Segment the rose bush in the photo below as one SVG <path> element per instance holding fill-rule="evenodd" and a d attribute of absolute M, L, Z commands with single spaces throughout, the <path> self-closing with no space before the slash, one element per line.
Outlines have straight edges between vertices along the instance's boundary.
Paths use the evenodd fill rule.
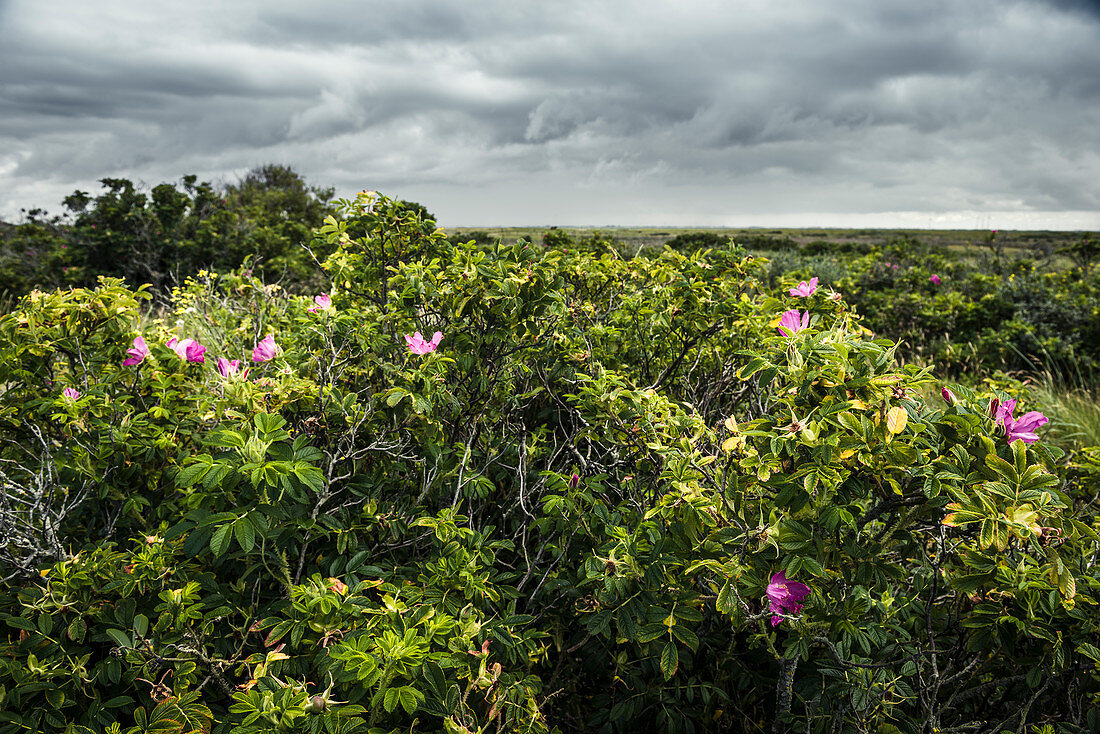
<path fill-rule="evenodd" d="M 1021 396 L 951 388 L 951 401 L 924 402 L 932 371 L 896 365 L 894 342 L 872 338 L 845 301 L 822 290 L 770 287 L 764 260 L 732 248 L 620 257 L 613 248 L 450 242 L 417 212 L 376 194 L 343 202 L 316 232 L 316 250 L 327 251 L 325 297 L 292 296 L 247 274 L 199 274 L 174 292 L 174 309 L 155 320 L 138 309 L 144 295 L 107 280 L 94 289 L 30 295 L 0 321 L 0 471 L 5 572 L 0 597 L 0 731 L 118 732 L 697 731 L 785 728 L 813 731 L 1021 730 L 1040 724 L 1078 732 L 1098 727 L 1097 511 L 1087 454 L 1064 471 L 1037 418 L 989 410 Z M 178 349 L 181 334 L 206 353 Z"/>

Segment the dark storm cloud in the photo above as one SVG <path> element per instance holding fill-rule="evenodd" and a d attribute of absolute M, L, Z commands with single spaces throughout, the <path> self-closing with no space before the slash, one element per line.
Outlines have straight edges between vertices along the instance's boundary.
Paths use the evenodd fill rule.
<path fill-rule="evenodd" d="M 89 189 L 100 176 L 124 175 L 156 182 L 191 172 L 215 179 L 270 161 L 289 162 L 316 182 L 350 190 L 367 187 L 422 198 L 446 220 L 489 223 L 513 216 L 570 221 L 606 203 L 606 222 L 665 211 L 669 224 L 729 220 L 752 214 L 927 212 L 930 219 L 957 210 L 1063 212 L 1100 209 L 1100 24 L 1099 3 L 1074 0 L 928 0 L 847 0 L 835 3 L 696 0 L 674 3 L 564 0 L 555 3 L 351 2 L 279 3 L 38 3 L 0 2 L 0 214 L 9 216 L 20 206 L 50 204 L 78 185 Z"/>
<path fill-rule="evenodd" d="M 1060 9 L 1068 11 L 1077 11 L 1093 15 L 1100 19 L 1100 0 L 1044 0 L 1051 5 Z"/>

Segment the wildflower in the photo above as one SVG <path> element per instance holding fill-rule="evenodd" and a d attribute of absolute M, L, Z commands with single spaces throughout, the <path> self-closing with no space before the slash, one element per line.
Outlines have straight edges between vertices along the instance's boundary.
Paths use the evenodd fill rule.
<path fill-rule="evenodd" d="M 264 362 L 273 359 L 279 348 L 275 342 L 273 336 L 269 334 L 254 347 L 252 358 L 252 362 Z"/>
<path fill-rule="evenodd" d="M 803 607 L 802 600 L 811 593 L 810 587 L 800 582 L 790 581 L 786 578 L 784 571 L 774 574 L 765 591 L 769 601 L 769 608 L 773 615 L 770 623 L 774 626 L 783 620 L 778 614 L 791 614 L 799 612 Z"/>
<path fill-rule="evenodd" d="M 941 390 L 941 395 L 946 402 L 950 405 L 955 405 L 958 401 L 956 396 L 948 387 L 942 387 Z"/>
<path fill-rule="evenodd" d="M 240 371 L 240 360 L 228 360 L 224 358 L 219 358 L 217 362 L 217 369 L 220 375 L 225 379 L 229 379 L 239 375 L 242 379 L 247 376 L 248 368 Z"/>
<path fill-rule="evenodd" d="M 180 359 L 191 362 L 205 363 L 204 352 L 206 351 L 206 347 L 200 343 L 190 338 L 179 340 L 175 337 L 171 337 L 166 344 L 169 348 L 176 352 Z"/>
<path fill-rule="evenodd" d="M 122 366 L 129 366 L 141 363 L 149 354 L 149 350 L 143 338 L 139 336 L 133 340 L 133 347 L 127 351 L 128 357 L 122 362 Z"/>
<path fill-rule="evenodd" d="M 575 489 L 579 484 L 580 479 L 578 475 L 573 473 L 569 481 L 569 485 L 571 489 Z"/>
<path fill-rule="evenodd" d="M 442 332 L 438 331 L 434 333 L 431 341 L 425 341 L 420 332 L 418 331 L 411 336 L 406 334 L 404 337 L 407 345 L 412 353 L 422 355 L 436 350 L 443 336 Z"/>
<path fill-rule="evenodd" d="M 316 305 L 307 309 L 307 312 L 314 313 L 321 311 L 327 311 L 332 310 L 331 297 L 323 293 L 313 298 Z"/>
<path fill-rule="evenodd" d="M 73 388 L 68 387 L 63 390 L 63 398 L 70 402 L 74 402 L 82 394 Z"/>
<path fill-rule="evenodd" d="M 817 290 L 818 278 L 813 276 L 808 283 L 805 281 L 801 281 L 797 287 L 789 290 L 790 296 L 801 297 L 809 297 Z"/>
<path fill-rule="evenodd" d="M 1048 417 L 1037 411 L 1032 411 L 1025 414 L 1018 419 L 1014 419 L 1012 414 L 1016 405 L 1016 400 L 1006 400 L 1003 404 L 999 404 L 994 411 L 995 418 L 999 424 L 1005 428 L 1008 443 L 1018 440 L 1022 440 L 1026 443 L 1033 443 L 1039 439 L 1035 431 L 1050 421 Z"/>
<path fill-rule="evenodd" d="M 791 337 L 798 332 L 808 328 L 810 315 L 808 311 L 803 315 L 797 310 L 792 309 L 786 312 L 781 316 L 778 327 L 779 332 L 785 336 Z"/>
<path fill-rule="evenodd" d="M 836 291 L 830 291 L 828 296 L 830 300 L 838 302 L 842 300 L 842 294 Z"/>
<path fill-rule="evenodd" d="M 929 281 L 935 285 L 941 285 L 941 279 L 938 275 L 934 274 L 929 277 Z"/>

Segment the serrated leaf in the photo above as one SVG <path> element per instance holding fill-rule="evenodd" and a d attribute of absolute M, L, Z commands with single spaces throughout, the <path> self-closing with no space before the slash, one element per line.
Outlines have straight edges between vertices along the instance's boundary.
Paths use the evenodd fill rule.
<path fill-rule="evenodd" d="M 233 524 L 226 524 L 218 528 L 211 537 L 210 546 L 211 550 L 215 557 L 220 557 L 225 554 L 228 549 L 232 536 L 231 532 L 233 528 Z"/>
<path fill-rule="evenodd" d="M 720 613 L 729 614 L 733 612 L 735 603 L 735 598 L 732 589 L 732 584 L 731 580 L 727 579 L 718 594 L 716 602 L 716 608 Z"/>
<path fill-rule="evenodd" d="M 741 368 L 738 374 L 741 379 L 746 379 L 768 366 L 768 362 L 764 359 L 760 357 L 754 357 L 748 364 Z"/>
<path fill-rule="evenodd" d="M 397 690 L 399 691 L 399 701 L 407 714 L 411 715 L 417 708 L 419 701 L 423 698 L 423 694 L 410 686 L 403 686 Z"/>
<path fill-rule="evenodd" d="M 239 544 L 243 552 L 248 553 L 253 549 L 255 538 L 255 529 L 248 517 L 244 516 L 233 523 L 233 530 Z"/>
<path fill-rule="evenodd" d="M 667 681 L 674 676 L 678 668 L 678 654 L 677 647 L 674 643 L 670 642 L 665 645 L 661 655 L 660 665 L 662 673 Z"/>
<path fill-rule="evenodd" d="M 204 477 L 211 468 L 211 464 L 207 461 L 200 461 L 179 470 L 176 475 L 176 482 L 177 486 L 184 488 L 192 486 Z"/>
<path fill-rule="evenodd" d="M 998 456 L 994 453 L 986 454 L 985 462 L 988 467 L 999 475 L 1008 479 L 1014 484 L 1018 484 L 1019 480 L 1019 475 L 1014 466 Z"/>
<path fill-rule="evenodd" d="M 1063 595 L 1065 599 L 1073 599 L 1076 594 L 1076 581 L 1067 567 L 1058 577 L 1058 586 L 1059 590 Z"/>
<path fill-rule="evenodd" d="M 77 617 L 68 625 L 67 632 L 69 639 L 78 642 L 82 642 L 87 630 L 87 624 L 81 617 Z"/>
<path fill-rule="evenodd" d="M 1095 662 L 1100 663 L 1100 649 L 1088 643 L 1080 643 L 1075 646 L 1077 651 Z"/>
<path fill-rule="evenodd" d="M 836 416 L 837 422 L 843 427 L 858 435 L 862 433 L 862 425 L 858 417 L 851 413 L 852 412 L 845 411 Z"/>
<path fill-rule="evenodd" d="M 988 520 L 983 520 L 980 525 L 979 538 L 979 546 L 983 548 L 988 548 L 993 545 L 995 537 L 995 523 Z"/>
<path fill-rule="evenodd" d="M 441 699 L 446 695 L 446 679 L 443 670 L 436 662 L 430 660 L 425 662 L 423 668 L 424 676 L 429 685 L 436 696 Z"/>

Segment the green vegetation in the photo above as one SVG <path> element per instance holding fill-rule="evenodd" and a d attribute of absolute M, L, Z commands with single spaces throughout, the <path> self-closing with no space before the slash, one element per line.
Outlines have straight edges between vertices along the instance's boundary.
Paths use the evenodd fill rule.
<path fill-rule="evenodd" d="M 606 233 L 541 230 L 531 239 L 447 238 L 422 206 L 367 194 L 330 204 L 307 244 L 322 266 L 280 247 L 264 251 L 271 271 L 247 264 L 136 287 L 107 276 L 86 287 L 25 294 L 0 319 L 0 688 L 0 733 L 397 732 L 1007 731 L 1100 731 L 1099 449 L 1088 432 L 1043 425 L 1032 410 L 1065 420 L 987 351 L 945 365 L 991 371 L 941 393 L 939 341 L 930 319 L 969 316 L 979 337 L 987 305 L 1015 334 L 1043 323 L 1046 349 L 1089 328 L 1089 318 L 1043 317 L 1044 304 L 1073 293 L 1075 308 L 1091 307 L 1086 264 L 1073 276 L 1022 264 L 1009 250 L 969 260 L 907 242 L 811 248 L 781 231 L 771 257 L 709 236 L 679 238 L 671 248 L 636 247 Z M 83 210 L 104 218 L 35 227 L 63 238 L 125 210 L 124 222 L 150 222 L 164 201 L 175 202 L 180 232 L 201 196 L 192 183 L 146 200 L 122 183 Z M 902 317 L 914 332 L 907 350 L 930 364 L 898 363 L 899 346 L 877 324 Z M 267 224 L 254 230 L 250 254 L 300 235 Z M 137 225 L 102 247 L 153 248 Z M 258 200 L 239 193 L 242 208 L 259 213 L 275 185 L 257 179 Z M 175 251 L 147 249 L 172 263 Z"/>
<path fill-rule="evenodd" d="M 313 269 L 308 252 L 301 247 L 329 213 L 332 190 L 309 187 L 293 170 L 272 164 L 251 171 L 238 183 L 217 187 L 187 175 L 177 184 L 161 183 L 145 194 L 127 179 L 102 179 L 103 191 L 97 197 L 78 190 L 64 200 L 66 214 L 51 216 L 39 209 L 28 212 L 25 221 L 0 232 L 0 279 L 12 293 L 25 293 L 33 287 L 46 288 L 94 285 L 99 276 L 118 277 L 135 287 L 147 283 L 158 296 L 201 268 L 234 269 L 249 260 L 258 273 L 270 279 L 283 278 L 306 285 Z"/>

